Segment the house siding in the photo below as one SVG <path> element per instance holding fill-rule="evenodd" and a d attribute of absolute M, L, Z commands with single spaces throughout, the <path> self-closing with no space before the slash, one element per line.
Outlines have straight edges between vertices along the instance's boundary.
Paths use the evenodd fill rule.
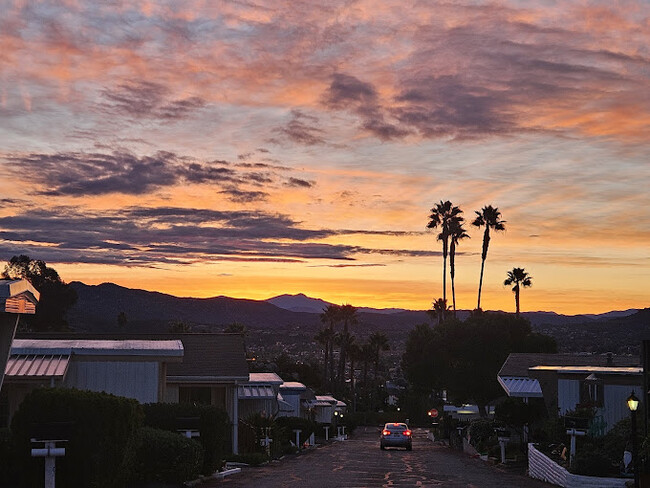
<path fill-rule="evenodd" d="M 142 403 L 153 403 L 158 402 L 159 386 L 158 382 L 159 374 L 159 366 L 157 362 L 148 362 L 140 361 L 136 362 L 112 361 L 77 361 L 71 362 L 65 382 L 66 386 L 87 390 L 110 393 L 116 395 L 135 399 Z"/>
<path fill-rule="evenodd" d="M 580 401 L 580 383 L 578 380 L 558 379 L 558 401 L 559 415 L 565 415 L 567 411 L 574 410 L 576 406 Z"/>
<path fill-rule="evenodd" d="M 606 385 L 604 387 L 604 404 L 606 408 L 602 409 L 602 414 L 606 423 L 606 431 L 610 430 L 615 424 L 621 420 L 630 416 L 630 412 L 627 405 L 627 401 L 632 389 L 629 385 Z M 642 391 L 641 386 L 639 385 L 636 391 Z"/>

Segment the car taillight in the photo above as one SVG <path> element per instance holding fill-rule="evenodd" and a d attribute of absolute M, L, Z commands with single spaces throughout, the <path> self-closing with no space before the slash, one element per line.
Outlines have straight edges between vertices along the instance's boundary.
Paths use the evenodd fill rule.
<path fill-rule="evenodd" d="M 411 432 L 410 430 L 406 430 L 405 432 L 404 430 L 404 435 L 407 436 L 411 436 Z"/>
<path fill-rule="evenodd" d="M 383 430 L 382 432 L 382 436 L 383 435 L 385 436 L 390 435 L 390 431 L 386 430 Z"/>

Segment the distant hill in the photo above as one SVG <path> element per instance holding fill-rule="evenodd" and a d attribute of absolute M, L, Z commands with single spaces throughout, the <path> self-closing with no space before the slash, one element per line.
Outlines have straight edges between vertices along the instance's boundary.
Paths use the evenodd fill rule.
<path fill-rule="evenodd" d="M 289 335 L 301 334 L 307 341 L 312 341 L 315 331 L 323 326 L 319 316 L 329 302 L 303 295 L 282 295 L 263 301 L 231 298 L 223 296 L 208 298 L 181 298 L 162 293 L 127 288 L 110 283 L 90 286 L 80 282 L 71 282 L 78 295 L 78 301 L 68 313 L 69 324 L 75 331 L 99 333 L 128 332 L 151 333 L 167 331 L 172 321 L 182 321 L 197 331 L 221 331 L 228 325 L 236 322 L 245 325 L 248 329 L 261 331 L 272 340 L 277 332 L 285 338 Z M 529 319 L 534 330 L 555 337 L 561 351 L 628 352 L 638 351 L 641 338 L 650 338 L 650 309 L 617 311 L 600 314 L 566 316 L 552 312 L 523 312 L 523 316 Z M 383 331 L 393 340 L 402 342 L 414 325 L 432 322 L 426 311 L 394 309 L 377 309 L 358 307 L 359 324 L 355 327 L 356 333 L 362 337 L 375 331 Z M 127 325 L 123 331 L 118 328 L 117 315 L 123 311 L 127 318 Z M 469 311 L 458 310 L 458 317 L 462 320 L 469 316 Z"/>
<path fill-rule="evenodd" d="M 325 301 L 321 299 L 309 297 L 301 293 L 296 295 L 284 294 L 265 300 L 283 309 L 300 312 L 317 313 L 322 313 L 322 311 L 333 303 Z M 410 312 L 410 310 L 395 308 L 378 309 L 367 307 L 357 307 L 358 312 L 363 312 L 383 314 L 390 314 L 404 312 Z"/>
<path fill-rule="evenodd" d="M 232 323 L 239 322 L 250 328 L 265 327 L 274 328 L 298 326 L 316 326 L 319 322 L 318 316 L 287 311 L 262 301 L 218 297 L 202 299 L 198 298 L 181 298 L 161 293 L 122 287 L 111 283 L 105 283 L 98 285 L 86 285 L 80 282 L 72 282 L 71 285 L 78 294 L 78 301 L 67 315 L 70 326 L 76 330 L 94 332 L 108 332 L 117 331 L 117 317 L 120 312 L 127 314 L 127 330 L 141 332 L 158 332 L 166 330 L 172 321 L 181 321 L 193 326 L 203 326 L 209 330 L 219 330 Z"/>

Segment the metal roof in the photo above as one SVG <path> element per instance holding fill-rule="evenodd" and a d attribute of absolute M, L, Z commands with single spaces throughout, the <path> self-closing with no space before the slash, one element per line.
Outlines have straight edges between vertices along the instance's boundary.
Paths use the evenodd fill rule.
<path fill-rule="evenodd" d="M 276 373 L 270 372 L 263 372 L 259 373 L 249 373 L 249 383 L 264 383 L 280 385 L 284 382 Z"/>
<path fill-rule="evenodd" d="M 251 399 L 272 399 L 276 398 L 276 394 L 274 392 L 272 387 L 267 385 L 239 385 L 238 390 L 238 397 L 240 400 Z"/>
<path fill-rule="evenodd" d="M 559 373 L 564 373 L 587 374 L 592 373 L 607 374 L 630 375 L 641 375 L 643 372 L 643 368 L 637 367 L 610 367 L 588 366 L 536 366 L 529 369 L 535 371 L 555 371 Z"/>
<path fill-rule="evenodd" d="M 14 339 L 11 350 L 13 355 L 27 355 L 48 354 L 71 355 L 130 356 L 148 356 L 183 357 L 183 346 L 180 340 L 164 340 L 160 341 L 146 340 L 102 340 L 72 339 Z"/>
<path fill-rule="evenodd" d="M 612 364 L 607 365 L 608 355 L 582 354 L 565 354 L 543 353 L 511 353 L 506 360 L 499 371 L 498 375 L 502 377 L 527 377 L 529 368 L 540 366 L 566 366 L 577 367 L 590 366 L 605 367 L 609 366 L 624 367 L 631 367 L 640 365 L 638 356 L 611 356 Z"/>
<path fill-rule="evenodd" d="M 520 377 L 504 377 L 498 376 L 497 379 L 509 397 L 539 398 L 543 398 L 542 390 L 538 380 L 530 378 Z"/>
<path fill-rule="evenodd" d="M 20 378 L 24 379 L 31 378 L 35 379 L 42 378 L 64 378 L 69 364 L 70 356 L 61 354 L 40 354 L 38 355 L 14 355 L 9 358 L 5 371 L 5 375 L 10 378 Z"/>
<path fill-rule="evenodd" d="M 281 389 L 285 390 L 292 389 L 299 390 L 303 391 L 306 390 L 306 386 L 303 384 L 299 382 L 283 382 L 280 386 Z"/>

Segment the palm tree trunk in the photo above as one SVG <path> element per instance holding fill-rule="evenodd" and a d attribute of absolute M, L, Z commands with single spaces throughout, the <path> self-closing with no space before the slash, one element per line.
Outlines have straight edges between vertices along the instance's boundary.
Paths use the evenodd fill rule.
<path fill-rule="evenodd" d="M 484 267 L 489 245 L 490 238 L 489 233 L 489 225 L 486 225 L 484 233 L 482 253 L 482 260 L 480 278 L 479 282 L 478 297 L 477 309 L 480 310 L 481 308 L 480 302 L 481 302 L 482 283 L 484 274 Z"/>
<path fill-rule="evenodd" d="M 454 282 L 455 274 L 455 243 L 452 237 L 452 243 L 451 241 L 449 256 L 450 254 L 450 273 L 452 294 L 453 308 L 453 315 L 456 319 L 456 311 L 455 288 L 455 280 Z"/>
<path fill-rule="evenodd" d="M 518 282 L 515 288 L 515 292 L 516 310 L 516 317 L 518 318 L 520 315 L 520 290 Z"/>
<path fill-rule="evenodd" d="M 481 300 L 482 282 L 483 281 L 484 269 L 485 260 L 483 258 L 482 262 L 480 276 L 478 292 L 478 295 L 477 310 L 481 310 L 481 303 L 480 305 Z"/>
<path fill-rule="evenodd" d="M 447 241 L 443 239 L 443 298 L 446 302 L 446 284 L 447 254 L 448 254 L 447 249 Z"/>

